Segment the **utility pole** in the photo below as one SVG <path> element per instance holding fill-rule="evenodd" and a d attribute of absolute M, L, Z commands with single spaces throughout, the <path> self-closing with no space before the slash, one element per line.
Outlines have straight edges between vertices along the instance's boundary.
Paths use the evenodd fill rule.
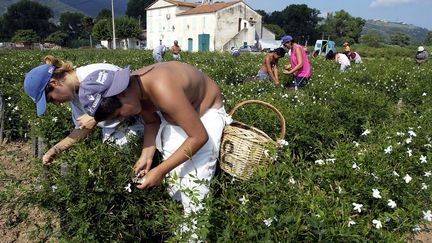
<path fill-rule="evenodd" d="M 140 25 L 141 21 L 140 22 L 141 18 L 141 15 L 138 16 L 139 24 L 140 29 L 141 27 L 141 23 Z"/>
<path fill-rule="evenodd" d="M 113 34 L 113 49 L 116 49 L 116 44 L 115 29 L 115 23 L 114 8 L 114 0 L 111 0 L 112 6 L 112 18 Z"/>

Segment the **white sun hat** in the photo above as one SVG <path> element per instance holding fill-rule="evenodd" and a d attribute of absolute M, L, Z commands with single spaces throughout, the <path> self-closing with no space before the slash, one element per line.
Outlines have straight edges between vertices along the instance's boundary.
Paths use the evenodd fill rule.
<path fill-rule="evenodd" d="M 419 46 L 418 48 L 418 52 L 420 52 L 424 51 L 424 47 L 423 46 Z"/>

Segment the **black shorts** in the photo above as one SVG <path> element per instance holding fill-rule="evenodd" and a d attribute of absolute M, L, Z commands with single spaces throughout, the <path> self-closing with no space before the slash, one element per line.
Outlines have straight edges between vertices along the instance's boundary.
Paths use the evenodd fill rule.
<path fill-rule="evenodd" d="M 309 79 L 310 78 L 304 77 L 294 76 L 292 80 L 286 85 L 289 88 L 294 88 L 299 89 L 297 88 L 302 88 L 308 83 Z"/>

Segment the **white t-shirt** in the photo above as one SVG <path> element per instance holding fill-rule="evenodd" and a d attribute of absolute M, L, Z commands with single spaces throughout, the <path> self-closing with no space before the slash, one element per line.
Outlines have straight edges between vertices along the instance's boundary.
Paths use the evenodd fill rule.
<path fill-rule="evenodd" d="M 127 143 L 127 136 L 131 134 L 136 135 L 143 133 L 144 126 L 142 120 L 138 117 L 131 117 L 131 119 L 121 122 L 117 120 L 99 122 L 97 125 L 102 128 L 102 141 L 104 142 L 107 140 L 111 139 L 118 145 L 123 145 Z M 116 71 L 121 68 L 117 66 L 112 64 L 98 63 L 100 64 L 92 64 L 81 67 L 75 69 L 79 82 L 81 82 L 90 74 L 96 71 L 101 70 L 105 70 Z M 72 111 L 72 118 L 75 125 L 75 129 L 79 127 L 77 119 L 86 113 L 84 108 L 79 100 L 78 92 L 76 92 L 73 99 L 70 103 Z"/>
<path fill-rule="evenodd" d="M 340 68 L 341 71 L 345 71 L 349 66 L 350 68 L 350 62 L 348 58 L 345 54 L 338 54 L 338 63 L 341 65 Z"/>

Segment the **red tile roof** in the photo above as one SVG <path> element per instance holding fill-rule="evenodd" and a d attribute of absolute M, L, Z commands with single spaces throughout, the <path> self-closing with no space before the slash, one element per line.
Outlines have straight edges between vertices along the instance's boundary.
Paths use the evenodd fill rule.
<path fill-rule="evenodd" d="M 180 1 L 172 0 L 163 0 L 169 3 L 173 4 L 177 6 L 180 6 L 195 7 L 199 5 L 195 3 L 193 3 Z"/>
<path fill-rule="evenodd" d="M 237 3 L 242 2 L 241 0 L 236 0 L 238 1 L 226 2 L 210 4 L 201 4 L 191 9 L 184 12 L 177 14 L 180 15 L 188 15 L 193 14 L 208 13 L 215 12 L 224 8 L 228 7 Z M 169 0 L 164 0 L 167 1 Z"/>

